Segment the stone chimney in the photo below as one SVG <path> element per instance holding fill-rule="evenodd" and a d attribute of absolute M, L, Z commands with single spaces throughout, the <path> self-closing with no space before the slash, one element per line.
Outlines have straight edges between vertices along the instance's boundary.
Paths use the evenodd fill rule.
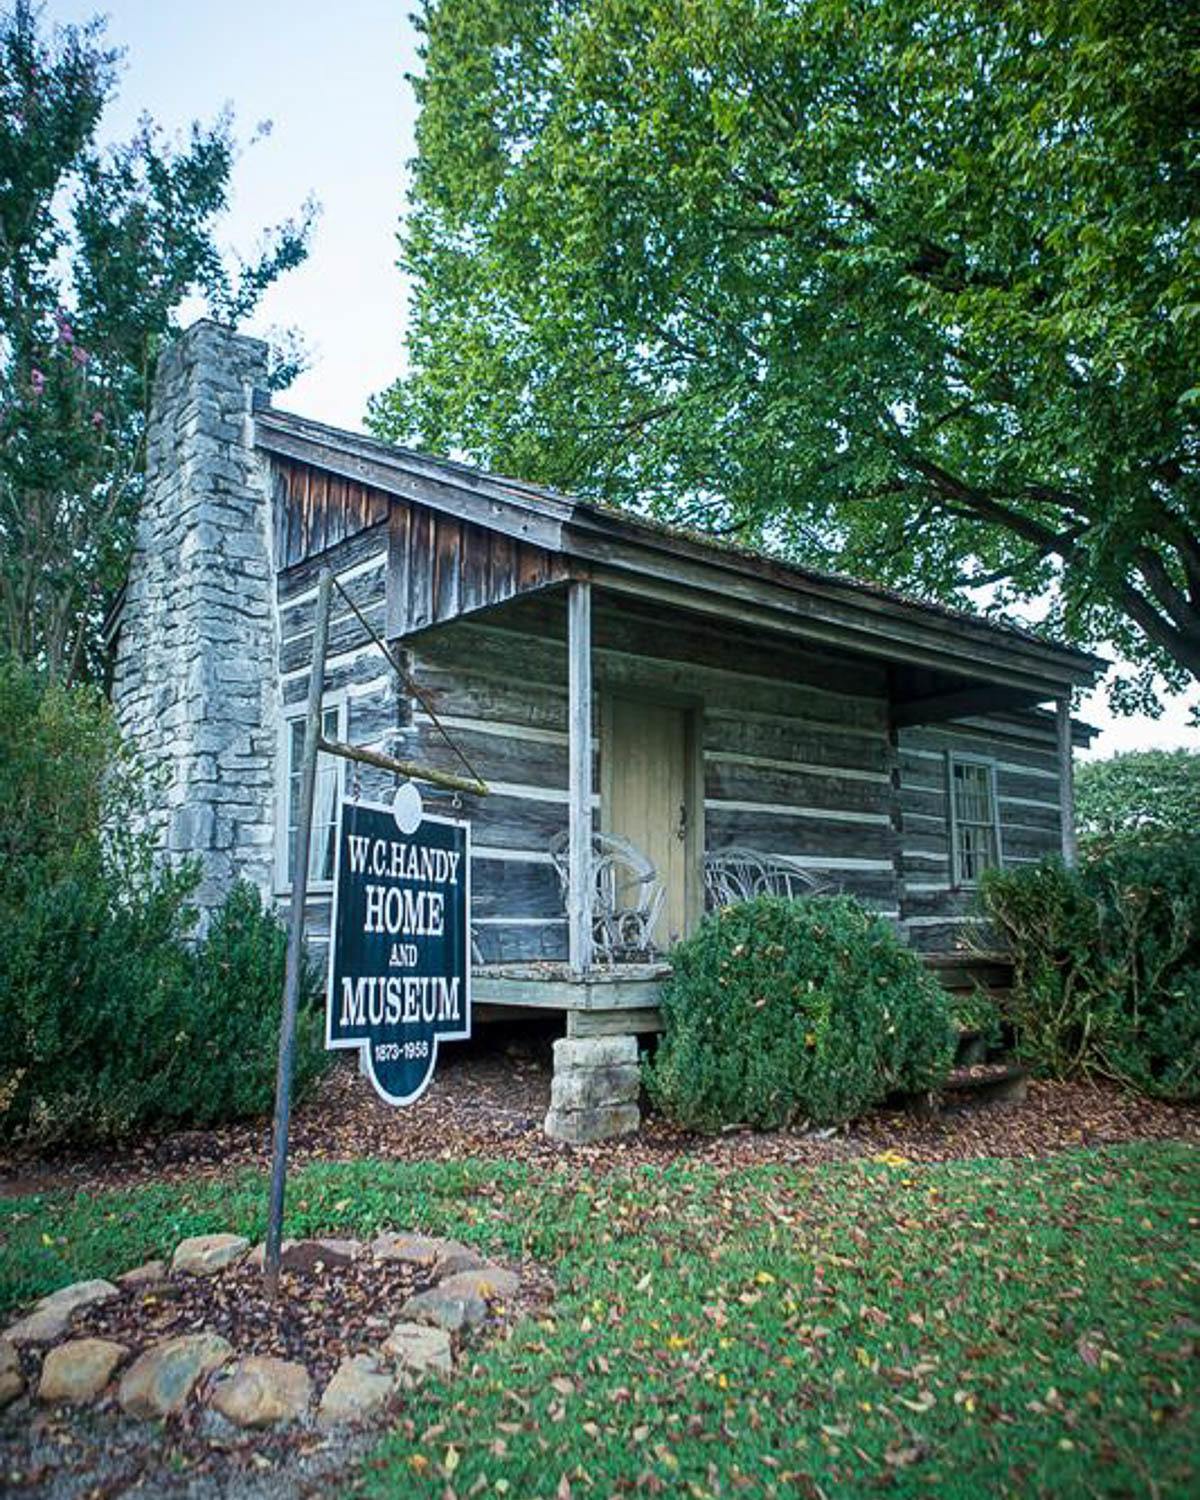
<path fill-rule="evenodd" d="M 272 515 L 265 471 L 251 444 L 255 392 L 266 388 L 267 347 L 208 320 L 193 325 L 161 357 L 156 374 L 148 430 L 146 487 L 119 627 L 113 697 L 121 728 L 152 773 L 152 824 L 171 857 L 199 856 L 204 874 L 196 898 L 205 919 L 240 876 L 269 892 L 273 884 L 277 684 Z"/>

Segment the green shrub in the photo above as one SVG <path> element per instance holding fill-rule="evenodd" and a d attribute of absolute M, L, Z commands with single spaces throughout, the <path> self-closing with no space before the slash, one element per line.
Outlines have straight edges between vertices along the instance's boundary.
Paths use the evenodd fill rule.
<path fill-rule="evenodd" d="M 739 1122 L 770 1129 L 801 1120 L 826 1126 L 854 1118 L 892 1092 L 937 1088 L 950 1068 L 955 1039 L 947 995 L 887 924 L 847 896 L 787 900 L 765 896 L 707 917 L 695 935 L 672 950 L 672 973 L 661 999 L 665 1031 L 645 1079 L 653 1101 L 667 1116 L 690 1128 L 711 1132 Z"/>
<path fill-rule="evenodd" d="M 989 916 L 1004 934 L 1015 960 L 1011 1018 L 1020 1055 L 1044 1075 L 1061 1078 L 1104 1076 L 1154 1096 L 1200 1098 L 1200 838 L 1155 836 L 1144 840 L 1123 839 L 1073 871 L 1051 859 L 1031 868 L 987 873 L 981 893 Z"/>
<path fill-rule="evenodd" d="M 194 1122 L 207 1123 L 266 1112 L 273 1102 L 281 1001 L 287 941 L 286 930 L 271 911 L 263 906 L 258 890 L 247 882 L 236 885 L 212 921 L 206 936 L 197 947 L 191 969 L 191 983 L 184 1012 L 188 1043 L 176 1066 L 176 1087 L 183 1105 L 181 1113 Z M 301 1097 L 326 1066 L 321 979 L 313 964 L 304 965 L 294 1060 L 294 1096 Z"/>
<path fill-rule="evenodd" d="M 971 991 L 952 993 L 950 1003 L 951 1016 L 962 1040 L 963 1034 L 970 1033 L 974 1035 L 984 1054 L 1002 1047 L 1004 1042 L 1004 1017 L 994 993 L 977 983 Z"/>
<path fill-rule="evenodd" d="M 91 689 L 46 686 L 27 670 L 0 663 L 0 1041 L 0 1141 L 34 1144 L 115 1140 L 156 1122 L 205 1123 L 268 1109 L 271 1099 L 284 940 L 282 928 L 247 889 L 235 890 L 202 942 L 193 946 L 195 867 L 167 868 L 155 859 L 152 840 L 137 832 L 142 782 L 133 759 L 123 750 L 108 705 Z M 296 1068 L 301 1088 L 323 1060 L 314 1020 L 302 1025 Z"/>

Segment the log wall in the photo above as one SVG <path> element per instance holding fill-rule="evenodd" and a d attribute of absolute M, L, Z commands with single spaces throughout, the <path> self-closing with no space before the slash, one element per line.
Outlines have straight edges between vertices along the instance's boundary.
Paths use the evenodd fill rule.
<path fill-rule="evenodd" d="M 1029 864 L 1061 851 L 1061 821 L 1055 728 L 1052 717 L 1030 711 L 900 730 L 898 740 L 901 912 L 913 946 L 926 951 L 948 951 L 972 930 L 977 912 L 975 891 L 952 886 L 947 759 L 955 751 L 991 760 L 995 765 L 1002 863 L 1007 867 Z M 987 932 L 975 926 L 975 936 L 987 946 Z"/>
<path fill-rule="evenodd" d="M 1061 847 L 1053 722 L 1045 716 L 1016 714 L 889 732 L 885 668 L 722 622 L 640 604 L 598 591 L 595 603 L 596 754 L 600 754 L 599 703 L 607 691 L 691 705 L 701 711 L 706 848 L 740 845 L 795 860 L 827 888 L 856 894 L 902 926 L 914 948 L 938 952 L 955 946 L 973 910 L 974 895 L 952 888 L 945 756 L 952 748 L 995 758 L 1004 863 L 1031 862 Z M 349 740 L 450 770 L 464 769 L 427 710 L 432 709 L 492 792 L 478 800 L 425 791 L 430 807 L 466 814 L 472 820 L 474 935 L 482 961 L 563 960 L 567 955 L 566 910 L 547 846 L 567 824 L 566 628 L 563 590 L 544 590 L 551 574 L 525 563 L 522 576 L 541 591 L 431 629 L 407 633 L 402 644 L 426 704 L 399 691 L 388 666 L 344 601 L 334 594 L 326 701 L 345 702 Z M 327 562 L 374 629 L 389 635 L 388 577 L 397 559 L 397 523 L 366 514 L 370 523 L 278 574 L 279 668 L 285 715 L 305 703 L 318 571 Z M 328 934 L 328 893 L 315 891 L 309 929 L 318 946 Z M 360 790 L 366 799 L 391 797 L 390 776 L 363 770 Z M 501 589 L 519 583 L 517 572 L 500 568 L 489 574 Z"/>
<path fill-rule="evenodd" d="M 705 822 L 708 848 L 742 845 L 793 858 L 824 884 L 852 891 L 892 917 L 899 916 L 895 871 L 897 850 L 882 668 L 848 671 L 845 662 L 693 618 L 640 609 L 597 595 L 594 618 L 596 786 L 601 786 L 599 706 L 605 692 L 632 693 L 702 708 Z M 565 608 L 558 596 L 528 601 L 409 639 L 416 681 L 494 792 L 473 806 L 475 933 L 486 961 L 566 957 L 566 912 L 546 847 L 567 822 L 567 761 Z M 455 760 L 419 705 L 403 740 L 405 754 L 450 768 Z"/>

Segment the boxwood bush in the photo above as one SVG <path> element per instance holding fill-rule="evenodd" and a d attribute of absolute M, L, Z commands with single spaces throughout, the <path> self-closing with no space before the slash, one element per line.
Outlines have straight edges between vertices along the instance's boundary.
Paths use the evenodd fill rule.
<path fill-rule="evenodd" d="M 709 1132 L 740 1123 L 767 1129 L 805 1121 L 815 1125 L 838 1124 L 858 1116 L 894 1091 L 920 1091 L 939 1087 L 950 1068 L 956 1039 L 947 994 L 886 922 L 847 896 L 794 899 L 763 897 L 727 908 L 705 919 L 698 931 L 672 951 L 673 973 L 662 994 L 665 1032 L 644 1076 L 652 1100 L 666 1115 L 686 1127 Z"/>
<path fill-rule="evenodd" d="M 200 1125 L 267 1111 L 271 1105 L 285 940 L 282 926 L 249 887 L 236 887 L 201 941 L 193 942 L 195 867 L 173 868 L 156 859 L 152 839 L 138 832 L 142 778 L 120 741 L 108 706 L 96 691 L 45 684 L 30 670 L 0 663 L 0 1090 L 0 1144 L 112 1141 L 157 1123 Z M 297 1083 L 302 1090 L 325 1062 L 315 1012 L 303 1020 L 297 1053 Z"/>
<path fill-rule="evenodd" d="M 1020 1054 L 1041 1073 L 1056 1078 L 1107 1077 L 1149 1095 L 1181 1099 L 1200 1099 L 1200 837 L 1155 835 L 1117 840 L 1071 871 L 1054 859 L 1033 867 L 987 873 L 980 889 L 985 908 L 1012 951 L 1015 974 L 1009 1014 Z"/>

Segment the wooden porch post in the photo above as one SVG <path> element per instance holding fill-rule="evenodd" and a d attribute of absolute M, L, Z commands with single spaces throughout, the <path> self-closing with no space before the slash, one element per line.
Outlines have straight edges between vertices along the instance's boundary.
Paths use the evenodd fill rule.
<path fill-rule="evenodd" d="M 569 880 L 568 903 L 569 959 L 572 972 L 583 975 L 591 968 L 593 953 L 592 803 L 593 781 L 592 714 L 591 584 L 584 580 L 572 580 L 568 586 L 568 739 L 569 761 Z"/>
<path fill-rule="evenodd" d="M 1073 868 L 1077 863 L 1077 849 L 1073 769 L 1073 755 L 1070 694 L 1066 694 L 1056 700 L 1056 712 L 1062 852 L 1063 864 Z"/>

